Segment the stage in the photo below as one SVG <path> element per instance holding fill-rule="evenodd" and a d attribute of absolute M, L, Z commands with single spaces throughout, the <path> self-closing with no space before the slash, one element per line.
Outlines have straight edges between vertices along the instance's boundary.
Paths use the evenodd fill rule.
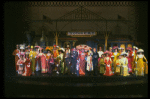
<path fill-rule="evenodd" d="M 60 75 L 56 75 L 50 76 L 46 74 L 42 74 L 38 76 L 23 77 L 21 76 L 12 76 L 8 77 L 5 81 L 5 96 L 8 97 L 19 97 L 26 98 L 24 97 L 31 98 L 67 98 L 75 98 L 73 97 L 80 98 L 95 98 L 93 97 L 104 98 L 130 98 L 148 97 L 148 76 L 141 77 L 131 76 L 127 77 L 117 76 L 105 77 L 107 76 L 97 76 L 99 77 L 93 76 L 86 76 L 82 77 L 63 75 L 65 76 Z"/>

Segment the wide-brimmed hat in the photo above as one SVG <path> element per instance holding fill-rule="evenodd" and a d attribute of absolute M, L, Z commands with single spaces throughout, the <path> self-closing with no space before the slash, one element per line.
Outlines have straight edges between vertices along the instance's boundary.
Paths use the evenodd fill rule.
<path fill-rule="evenodd" d="M 127 57 L 127 53 L 126 52 L 122 52 L 121 55 L 126 55 Z"/>
<path fill-rule="evenodd" d="M 65 51 L 65 49 L 63 48 L 59 48 L 58 51 L 61 51 L 63 54 Z"/>
<path fill-rule="evenodd" d="M 127 47 L 126 50 L 132 51 L 132 48 L 131 47 Z"/>
<path fill-rule="evenodd" d="M 111 53 L 107 50 L 103 53 L 105 54 L 109 54 Z"/>
<path fill-rule="evenodd" d="M 138 49 L 137 53 L 138 52 L 144 52 L 144 50 L 142 49 Z"/>
<path fill-rule="evenodd" d="M 114 46 L 113 49 L 118 49 L 118 46 Z"/>

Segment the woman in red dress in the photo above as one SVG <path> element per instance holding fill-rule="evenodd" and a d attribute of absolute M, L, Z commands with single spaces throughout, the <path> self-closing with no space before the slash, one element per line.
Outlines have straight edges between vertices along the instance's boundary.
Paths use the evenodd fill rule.
<path fill-rule="evenodd" d="M 86 55 L 83 48 L 82 50 L 81 48 L 81 53 L 79 55 L 80 62 L 79 63 L 79 74 L 80 76 L 84 76 L 85 74 L 85 55 Z"/>
<path fill-rule="evenodd" d="M 31 66 L 31 62 L 29 58 L 29 53 L 26 53 L 25 68 L 24 73 L 23 72 L 22 76 L 31 76 L 32 72 Z"/>
<path fill-rule="evenodd" d="M 112 62 L 111 58 L 109 56 L 110 52 L 108 51 L 107 50 L 104 54 L 107 56 L 104 58 L 104 62 L 106 66 L 106 69 L 104 74 L 102 75 L 108 76 L 112 76 L 113 74 L 111 67 L 111 65 L 110 65 Z"/>
<path fill-rule="evenodd" d="M 127 50 L 128 53 L 126 58 L 128 59 L 128 71 L 131 75 L 132 71 L 132 57 L 133 59 L 132 52 L 133 54 L 132 49 L 131 47 L 128 47 Z"/>

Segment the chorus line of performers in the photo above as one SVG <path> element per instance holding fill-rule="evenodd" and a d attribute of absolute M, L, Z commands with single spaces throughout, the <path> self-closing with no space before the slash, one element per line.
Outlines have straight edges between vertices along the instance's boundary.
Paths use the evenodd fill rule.
<path fill-rule="evenodd" d="M 59 47 L 55 45 L 52 47 L 46 47 L 46 49 L 47 53 L 43 53 L 43 48 L 39 46 L 28 46 L 20 45 L 16 45 L 16 50 L 14 50 L 13 54 L 15 57 L 15 61 L 16 71 L 18 75 L 25 76 L 29 76 L 34 75 L 39 72 L 40 73 L 46 73 L 50 75 L 51 75 L 55 72 L 59 75 L 64 75 L 64 74 L 81 76 L 88 75 L 88 76 L 93 75 L 97 76 L 99 75 L 110 76 L 114 75 L 129 76 L 129 75 L 144 76 L 144 74 L 148 74 L 148 62 L 144 55 L 144 50 L 142 49 L 138 49 L 137 47 L 133 46 L 133 48 L 129 47 L 126 49 L 115 46 L 113 48 L 109 47 L 109 51 L 107 50 L 103 52 L 101 47 L 99 47 L 99 51 L 96 51 L 96 48 L 93 48 L 93 52 L 91 47 L 89 50 L 73 48 L 71 50 L 68 48 L 64 49 Z"/>

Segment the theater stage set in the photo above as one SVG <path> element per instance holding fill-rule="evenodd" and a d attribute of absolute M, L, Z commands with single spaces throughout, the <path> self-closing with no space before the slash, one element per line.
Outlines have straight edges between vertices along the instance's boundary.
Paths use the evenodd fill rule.
<path fill-rule="evenodd" d="M 148 97 L 148 75 L 141 77 L 132 75 L 128 77 L 116 76 L 112 76 L 108 77 L 104 76 L 87 76 L 81 77 L 64 75 L 60 75 L 54 74 L 52 77 L 47 74 L 42 74 L 28 77 L 18 76 L 15 74 L 14 59 L 12 53 L 15 48 L 16 44 L 20 44 L 24 43 L 27 45 L 39 45 L 44 47 L 49 46 L 57 45 L 66 48 L 68 44 L 70 49 L 80 44 L 85 44 L 89 46 L 98 50 L 99 47 L 102 47 L 102 50 L 105 51 L 114 46 L 122 47 L 126 48 L 129 47 L 138 46 L 143 47 L 144 43 L 137 39 L 138 37 L 138 32 L 141 31 L 139 26 L 136 25 L 140 18 L 136 17 L 141 13 L 137 11 L 139 11 L 140 7 L 140 2 L 128 1 L 96 1 L 92 2 L 88 1 L 87 2 L 81 1 L 80 2 L 74 1 L 61 1 L 57 2 L 53 1 L 32 1 L 28 2 L 4 2 L 5 14 L 4 16 L 6 24 L 5 25 L 6 29 L 4 46 L 6 55 L 5 54 L 4 93 L 4 97 L 10 97 L 33 98 L 139 98 Z M 147 53 L 147 47 L 144 47 L 145 54 Z M 16 27 L 11 27 L 13 26 L 16 21 Z M 139 27 L 139 30 L 134 27 Z M 141 2 L 145 5 L 147 3 Z M 147 10 L 146 7 L 142 9 Z M 18 18 L 19 15 L 22 18 Z M 16 32 L 13 34 L 10 32 Z M 10 62 L 7 62 L 9 58 Z"/>

